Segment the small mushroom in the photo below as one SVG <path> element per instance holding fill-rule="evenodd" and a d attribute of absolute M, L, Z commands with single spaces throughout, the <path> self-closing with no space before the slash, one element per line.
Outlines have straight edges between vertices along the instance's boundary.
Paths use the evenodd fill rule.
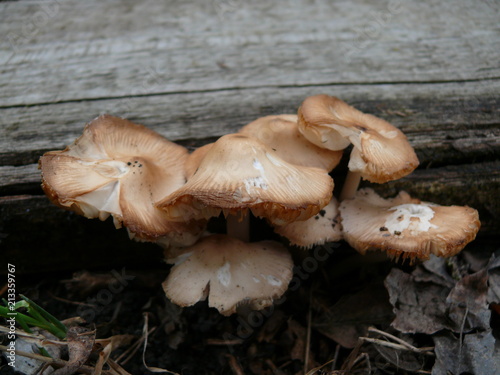
<path fill-rule="evenodd" d="M 294 165 L 283 160 L 269 147 L 257 140 L 242 134 L 230 134 L 222 137 L 214 143 L 201 162 L 196 172 L 185 185 L 157 203 L 157 207 L 163 209 L 171 220 L 184 221 L 218 216 L 221 211 L 226 215 L 245 215 L 247 210 L 251 210 L 255 216 L 266 218 L 272 223 L 280 225 L 297 220 L 304 220 L 318 213 L 331 199 L 333 187 L 333 181 L 326 171 L 321 169 Z"/>
<path fill-rule="evenodd" d="M 187 149 L 173 143 L 151 130 L 121 118 L 103 115 L 88 124 L 79 138 L 64 150 L 47 152 L 39 159 L 39 166 L 42 172 L 42 188 L 53 203 L 89 218 L 99 218 L 103 221 L 112 214 L 116 228 L 125 226 L 133 239 L 151 241 L 159 241 L 165 244 L 172 242 L 176 245 L 185 245 L 194 243 L 203 229 L 203 222 L 186 223 L 174 222 L 168 220 L 164 212 L 154 206 L 154 202 L 181 187 L 185 182 L 184 164 L 187 157 Z"/>
<path fill-rule="evenodd" d="M 290 163 L 295 165 L 321 168 L 330 171 L 338 165 L 342 156 L 343 151 L 333 151 L 318 146 L 310 142 L 299 132 L 297 120 L 297 115 L 272 115 L 259 118 L 240 129 L 239 133 L 247 135 L 262 142 L 272 149 L 276 155 Z"/>
<path fill-rule="evenodd" d="M 317 145 L 332 150 L 342 150 L 352 142 L 353 146 L 348 167 L 350 171 L 340 199 L 342 200 L 353 196 L 361 178 L 377 183 L 382 183 L 400 178 L 412 172 L 419 164 L 417 156 L 403 133 L 397 128 L 386 121 L 372 115 L 361 112 L 338 98 L 326 95 L 316 95 L 305 99 L 298 111 L 298 117 L 299 129 L 308 140 Z"/>
<path fill-rule="evenodd" d="M 354 248 L 363 254 L 370 250 L 382 250 L 395 257 L 428 259 L 431 254 L 443 257 L 449 257 L 455 255 L 474 239 L 480 227 L 478 212 L 474 208 L 457 206 L 442 206 L 412 198 L 405 192 L 400 192 L 395 198 L 384 199 L 379 196 L 371 189 L 364 188 L 358 191 L 354 198 L 342 201 L 340 207 L 344 239 Z"/>
<path fill-rule="evenodd" d="M 167 297 L 180 306 L 190 306 L 208 297 L 209 306 L 217 308 L 222 315 L 229 315 L 234 313 L 240 304 L 247 304 L 254 309 L 262 309 L 272 304 L 273 300 L 281 296 L 286 290 L 293 275 L 293 263 L 290 255 L 284 246 L 276 242 L 270 241 L 247 243 L 225 235 L 212 235 L 202 239 L 193 246 L 180 250 L 173 259 L 167 260 L 174 265 L 163 285 Z"/>
<path fill-rule="evenodd" d="M 304 221 L 297 221 L 281 226 L 275 226 L 274 231 L 280 235 L 287 238 L 292 245 L 305 248 L 310 248 L 316 245 L 321 245 L 330 242 L 336 242 L 342 240 L 342 230 L 339 217 L 338 202 L 333 196 L 329 204 L 321 209 L 318 214 Z"/>

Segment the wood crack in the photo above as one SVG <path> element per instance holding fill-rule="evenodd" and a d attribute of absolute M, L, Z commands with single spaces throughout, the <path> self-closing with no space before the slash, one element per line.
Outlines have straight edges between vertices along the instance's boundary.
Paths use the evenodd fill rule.
<path fill-rule="evenodd" d="M 95 102 L 107 100 L 117 100 L 179 95 L 202 94 L 211 94 L 224 93 L 236 91 L 243 92 L 247 90 L 272 89 L 285 89 L 304 88 L 346 86 L 368 87 L 382 85 L 424 85 L 468 83 L 481 82 L 492 82 L 499 81 L 500 77 L 488 77 L 486 78 L 480 78 L 452 80 L 404 81 L 384 81 L 362 82 L 331 82 L 304 84 L 282 85 L 284 84 L 268 85 L 244 86 L 224 87 L 202 90 L 170 91 L 156 92 L 118 96 L 109 96 L 82 98 L 78 98 L 49 102 L 37 102 L 20 104 L 0 105 L 0 110 L 5 109 L 46 106 L 72 103 L 89 102 Z"/>

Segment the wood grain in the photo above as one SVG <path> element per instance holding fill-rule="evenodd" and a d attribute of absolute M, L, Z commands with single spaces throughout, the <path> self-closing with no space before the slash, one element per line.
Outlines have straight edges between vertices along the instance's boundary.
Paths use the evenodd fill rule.
<path fill-rule="evenodd" d="M 474 157 L 466 152 L 479 147 L 481 153 L 492 156 L 499 151 L 500 119 L 500 80 L 489 80 L 484 82 L 417 85 L 412 84 L 390 85 L 345 85 L 265 89 L 244 89 L 205 93 L 178 94 L 53 104 L 33 107 L 0 109 L 0 165 L 14 165 L 34 163 L 43 152 L 53 149 L 62 149 L 81 134 L 85 123 L 104 113 L 114 114 L 148 126 L 173 141 L 177 141 L 187 145 L 200 145 L 224 134 L 237 131 L 240 127 L 259 117 L 271 114 L 294 113 L 305 97 L 319 93 L 326 93 L 340 97 L 362 110 L 384 118 L 405 132 L 419 153 L 422 163 L 427 164 L 432 158 L 449 159 Z"/>
<path fill-rule="evenodd" d="M 192 1 L 164 1 L 150 0 L 139 3 L 129 0 L 118 2 L 79 1 L 9 2 L 0 4 L 0 13 L 5 15 L 0 25 L 0 35 L 6 35 L 0 55 L 0 106 L 10 106 L 127 97 L 164 93 L 207 92 L 225 89 L 336 84 L 342 83 L 459 82 L 500 77 L 500 68 L 497 63 L 500 44 L 498 25 L 498 4 L 485 1 L 463 0 L 455 7 L 438 0 L 428 0 L 423 2 L 381 1 L 377 2 L 363 1 L 296 0 L 270 4 L 266 1 L 244 2 L 240 0 Z"/>

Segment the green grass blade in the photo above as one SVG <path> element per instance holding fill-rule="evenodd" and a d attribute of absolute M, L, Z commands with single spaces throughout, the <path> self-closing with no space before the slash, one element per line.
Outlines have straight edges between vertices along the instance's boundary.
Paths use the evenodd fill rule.
<path fill-rule="evenodd" d="M 49 313 L 44 309 L 23 295 L 19 296 L 28 303 L 32 309 L 31 313 L 37 312 L 35 313 L 38 315 L 46 322 L 53 325 L 55 329 L 49 331 L 59 338 L 62 339 L 66 337 L 67 329 L 59 320 Z"/>

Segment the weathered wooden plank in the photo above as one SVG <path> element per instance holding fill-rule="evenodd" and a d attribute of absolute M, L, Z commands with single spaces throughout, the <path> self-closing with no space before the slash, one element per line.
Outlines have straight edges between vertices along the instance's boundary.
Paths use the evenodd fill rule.
<path fill-rule="evenodd" d="M 40 172 L 37 164 L 28 164 L 30 165 L 14 166 L 0 166 L 0 195 L 17 194 L 23 193 L 27 191 L 34 190 L 40 185 Z"/>
<path fill-rule="evenodd" d="M 243 87 L 272 87 L 348 83 L 469 81 L 500 76 L 500 68 L 497 63 L 500 49 L 500 31 L 498 27 L 498 3 L 486 1 L 463 0 L 453 6 L 441 1 L 409 2 L 384 0 L 375 3 L 365 0 L 332 2 L 327 0 L 272 2 L 265 1 L 243 2 L 239 0 L 202 2 L 149 0 L 139 4 L 133 1 L 58 1 L 41 2 L 24 1 L 0 3 L 0 35 L 4 35 L 0 49 L 0 106 L 19 106 L 103 98 L 115 98 L 164 93 L 202 92 Z"/>
<path fill-rule="evenodd" d="M 146 125 L 168 138 L 189 145 L 200 145 L 224 134 L 236 131 L 242 126 L 258 117 L 270 114 L 294 113 L 305 97 L 320 93 L 337 95 L 360 109 L 384 118 L 403 130 L 417 150 L 422 163 L 469 162 L 474 159 L 490 159 L 499 153 L 500 111 L 500 80 L 489 80 L 484 82 L 433 84 L 365 85 L 346 85 L 299 88 L 255 89 L 232 90 L 209 93 L 179 94 L 55 104 L 22 108 L 10 108 L 0 109 L 0 165 L 19 165 L 36 163 L 39 156 L 45 151 L 63 148 L 81 134 L 84 124 L 100 114 L 109 113 Z"/>

